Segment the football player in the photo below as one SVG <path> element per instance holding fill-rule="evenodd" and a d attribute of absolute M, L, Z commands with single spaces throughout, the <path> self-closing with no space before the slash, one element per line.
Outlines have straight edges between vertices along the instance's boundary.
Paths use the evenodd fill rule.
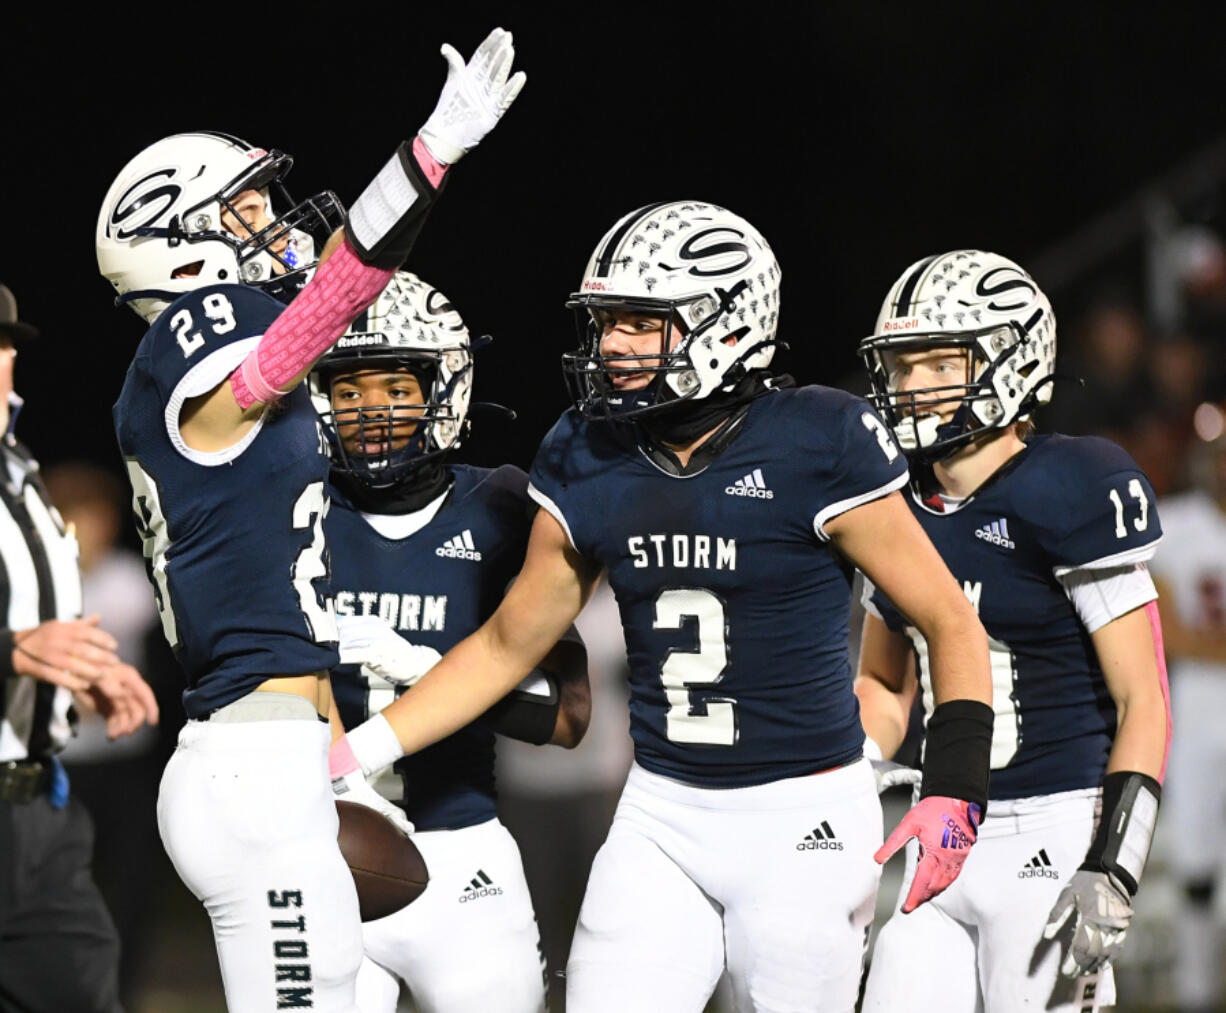
<path fill-rule="evenodd" d="M 1215 893 L 1221 888 L 1226 840 L 1226 743 L 1219 725 L 1226 710 L 1226 437 L 1223 412 L 1207 404 L 1198 411 L 1206 439 L 1195 443 L 1190 455 L 1193 489 L 1160 501 L 1166 529 L 1163 549 L 1152 565 L 1159 600 L 1165 645 L 1171 661 L 1172 709 L 1179 734 L 1172 744 L 1167 814 L 1168 824 L 1181 830 L 1170 836 L 1170 864 L 1182 891 L 1182 903 L 1175 924 L 1173 981 L 1180 1012 L 1203 1013 L 1223 1007 L 1219 968 L 1222 932 L 1214 911 Z"/>
<path fill-rule="evenodd" d="M 302 381 L 315 361 L 379 293 L 408 252 L 448 168 L 494 126 L 524 83 L 522 73 L 509 78 L 512 37 L 495 29 L 466 65 L 452 47 L 443 47 L 450 71 L 438 104 L 414 141 L 403 143 L 342 220 L 340 204 L 328 193 L 295 205 L 282 185 L 292 160 L 221 134 L 200 132 L 170 136 L 141 151 L 116 177 L 101 208 L 95 235 L 99 267 L 119 296 L 151 325 L 134 356 L 113 416 L 133 490 L 133 501 L 164 630 L 188 677 L 184 703 L 189 718 L 161 783 L 158 827 L 178 873 L 211 915 L 228 1007 L 237 1011 L 311 1005 L 313 1009 L 350 1010 L 361 951 L 356 892 L 336 843 L 337 819 L 324 769 L 332 704 L 327 671 L 337 662 L 335 616 L 330 602 L 322 527 L 328 459 L 319 421 Z M 404 822 L 403 814 L 367 791 L 367 800 Z M 317 270 L 313 249 L 327 242 Z"/>
<path fill-rule="evenodd" d="M 598 243 L 571 304 L 582 322 L 582 347 L 563 359 L 575 402 L 546 438 L 533 465 L 528 492 L 539 505 L 523 569 L 490 621 L 453 649 L 412 691 L 333 745 L 333 774 L 374 769 L 469 722 L 526 675 L 573 621 L 604 570 L 618 599 L 631 665 L 631 728 L 637 755 L 608 838 L 594 862 L 568 966 L 567 1003 L 571 1011 L 702 1010 L 726 966 L 739 1008 L 851 1010 L 856 999 L 865 932 L 872 915 L 881 861 L 913 833 L 924 841 L 925 863 L 910 900 L 919 903 L 951 882 L 974 839 L 985 792 L 991 720 L 987 643 L 974 614 L 897 492 L 907 481 L 905 461 L 879 416 L 861 399 L 822 387 L 795 388 L 768 370 L 777 340 L 780 272 L 767 242 L 745 219 L 706 202 L 676 201 L 645 206 L 621 219 Z M 846 644 L 851 574 L 846 557 L 889 586 L 935 643 L 939 707 L 921 801 L 881 849 L 881 814 L 857 716 Z M 922 585 L 909 577 L 919 567 L 934 575 Z"/>
<path fill-rule="evenodd" d="M 863 1008 L 890 1013 L 906 1008 L 954 1011 L 1087 1010 L 1114 1002 L 1110 961 L 1122 944 L 1153 831 L 1170 734 L 1154 589 L 1145 565 L 1162 535 L 1150 483 L 1124 451 L 1105 439 L 1031 435 L 1030 414 L 1050 399 L 1055 366 L 1056 324 L 1048 298 L 1018 265 L 994 253 L 962 249 L 919 261 L 902 274 L 884 301 L 874 334 L 861 343 L 875 402 L 913 466 L 907 503 L 980 616 L 990 638 L 995 719 L 991 748 L 991 794 L 979 841 L 956 884 L 916 913 L 893 917 L 878 935 Z M 866 615 L 856 689 L 870 750 L 889 759 L 902 740 L 914 695 L 921 692 L 928 735 L 940 708 L 933 692 L 933 646 L 903 603 L 870 576 L 865 588 Z M 910 852 L 905 882 L 923 869 Z"/>
<path fill-rule="evenodd" d="M 463 320 L 443 294 L 403 270 L 319 363 L 312 377 L 332 450 L 330 509 L 323 526 L 332 559 L 342 664 L 331 673 L 334 695 L 345 726 L 353 727 L 384 707 L 491 614 L 522 563 L 536 506 L 527 496 L 527 475 L 510 465 L 491 470 L 451 462 L 466 435 L 473 372 L 472 345 Z M 364 959 L 357 984 L 357 1003 L 364 1013 L 395 1013 L 401 978 L 421 1011 L 532 1013 L 543 1009 L 545 997 L 537 926 L 516 842 L 497 818 L 494 776 L 494 731 L 539 744 L 577 745 L 591 712 L 585 653 L 580 640 L 560 642 L 527 681 L 481 720 L 395 765 L 377 784 L 416 826 L 414 841 L 430 867 L 431 887 L 410 908 L 363 925 Z"/>

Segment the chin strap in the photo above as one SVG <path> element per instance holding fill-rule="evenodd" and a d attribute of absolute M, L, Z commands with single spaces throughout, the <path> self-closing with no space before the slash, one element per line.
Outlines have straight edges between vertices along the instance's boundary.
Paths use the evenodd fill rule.
<path fill-rule="evenodd" d="M 795 384 L 790 376 L 773 377 L 767 370 L 760 369 L 749 372 L 729 390 L 720 390 L 700 400 L 682 400 L 642 417 L 640 426 L 652 442 L 684 446 L 732 417 L 739 408 L 776 389 Z"/>

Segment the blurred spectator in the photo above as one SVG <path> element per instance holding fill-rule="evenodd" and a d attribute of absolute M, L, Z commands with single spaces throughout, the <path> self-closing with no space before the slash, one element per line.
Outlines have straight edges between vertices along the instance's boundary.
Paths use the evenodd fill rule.
<path fill-rule="evenodd" d="M 500 816 L 520 844 L 526 876 L 540 925 L 541 942 L 550 976 L 549 1008 L 561 1010 L 564 999 L 563 972 L 593 858 L 606 837 L 633 756 L 629 734 L 626 648 L 616 601 L 607 583 L 602 581 L 575 623 L 587 647 L 593 712 L 586 736 L 577 748 L 563 755 L 502 737 L 497 751 Z"/>
<path fill-rule="evenodd" d="M 1149 338 L 1142 315 L 1134 306 L 1116 297 L 1096 304 L 1073 331 L 1072 347 L 1067 356 L 1061 355 L 1059 371 L 1062 376 L 1079 378 L 1084 385 L 1064 391 L 1039 417 L 1041 429 L 1073 435 L 1103 434 L 1123 443 L 1125 435 L 1154 401 L 1154 393 L 1148 367 Z"/>
<path fill-rule="evenodd" d="M 1159 249 L 1166 262 L 1160 268 L 1159 274 L 1171 289 L 1169 296 L 1155 294 L 1159 302 L 1170 306 L 1164 332 L 1158 336 L 1164 338 L 1169 334 L 1181 334 L 1198 343 L 1205 350 L 1206 360 L 1202 384 L 1209 399 L 1218 400 L 1226 396 L 1226 245 L 1214 230 L 1203 224 L 1189 224 L 1178 228 L 1161 242 Z"/>
<path fill-rule="evenodd" d="M 126 1007 L 134 1007 L 155 909 L 149 898 L 157 895 L 156 884 L 169 867 L 157 834 L 156 805 L 158 780 L 178 728 L 177 680 L 167 666 L 172 662 L 158 628 L 157 612 L 141 556 L 118 544 L 127 490 L 110 471 L 82 461 L 51 466 L 43 474 L 49 494 L 67 524 L 74 527 L 79 546 L 84 613 L 101 615 L 101 623 L 119 642 L 116 654 L 143 671 L 154 689 L 167 721 L 161 728 L 146 728 L 124 740 L 109 743 L 104 722 L 95 714 L 83 714 L 76 736 L 62 754 L 75 791 L 89 809 L 95 824 L 94 872 L 123 941 L 120 969 L 120 993 Z"/>
<path fill-rule="evenodd" d="M 1224 933 L 1214 911 L 1214 893 L 1222 889 L 1226 844 L 1226 739 L 1220 730 L 1221 715 L 1226 712 L 1226 415 L 1208 403 L 1195 416 L 1199 435 L 1190 455 L 1193 489 L 1158 503 L 1166 538 L 1150 566 L 1160 593 L 1159 602 L 1171 675 L 1174 734 L 1165 791 L 1165 820 L 1182 831 L 1170 837 L 1170 862 L 1180 887 L 1180 911 L 1175 920 L 1175 984 L 1180 1013 L 1220 1011 L 1226 1001 L 1220 968 Z"/>
<path fill-rule="evenodd" d="M 1202 326 L 1220 335 L 1226 328 L 1226 246 L 1216 232 L 1204 225 L 1193 224 L 1180 227 L 1167 241 L 1167 255 L 1170 259 L 1172 274 L 1180 287 L 1186 305 L 1179 323 L 1180 328 L 1202 335 Z"/>

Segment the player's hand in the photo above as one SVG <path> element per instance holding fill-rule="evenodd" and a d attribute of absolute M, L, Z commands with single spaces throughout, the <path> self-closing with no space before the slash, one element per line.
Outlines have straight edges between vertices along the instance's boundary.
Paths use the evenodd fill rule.
<path fill-rule="evenodd" d="M 522 89 L 527 77 L 521 70 L 508 78 L 514 56 L 512 34 L 496 27 L 486 38 L 467 63 L 451 45 L 444 44 L 440 51 L 448 63 L 447 78 L 435 109 L 419 132 L 421 139 L 432 156 L 441 163 L 453 164 L 474 147 L 491 131 Z"/>
<path fill-rule="evenodd" d="M 31 629 L 14 632 L 13 662 L 16 674 L 28 676 L 76 691 L 86 690 L 103 676 L 105 669 L 120 663 L 115 651 L 118 645 L 114 637 L 98 626 L 100 616 L 93 615 L 85 619 L 63 621 L 48 620 Z"/>
<path fill-rule="evenodd" d="M 106 721 L 108 737 L 112 740 L 133 733 L 144 724 L 157 725 L 159 718 L 159 710 L 153 691 L 134 667 L 121 662 L 106 669 L 102 677 L 83 691 L 76 693 L 75 698 L 79 704 L 100 714 Z"/>
<path fill-rule="evenodd" d="M 921 783 L 922 777 L 922 770 L 902 764 L 884 760 L 870 760 L 878 795 L 891 788 L 902 785 L 915 785 Z"/>
<path fill-rule="evenodd" d="M 883 864 L 912 837 L 919 840 L 919 858 L 912 884 L 901 910 L 904 914 L 913 911 L 922 903 L 938 895 L 956 879 L 976 837 L 981 813 L 979 805 L 959 799 L 941 796 L 929 796 L 920 800 L 905 816 L 874 856 L 877 862 Z"/>
<path fill-rule="evenodd" d="M 338 616 L 340 662 L 346 664 L 359 664 L 365 676 L 374 675 L 396 685 L 413 685 L 442 658 L 440 653 L 433 648 L 408 642 L 376 615 Z"/>
<path fill-rule="evenodd" d="M 1078 870 L 1060 894 L 1051 912 L 1043 933 L 1045 939 L 1053 939 L 1072 916 L 1074 920 L 1071 943 L 1060 969 L 1062 974 L 1069 977 L 1078 977 L 1096 972 L 1114 959 L 1122 947 L 1133 912 L 1127 890 L 1107 872 Z"/>
<path fill-rule="evenodd" d="M 411 835 L 415 829 L 402 810 L 381 796 L 369 784 L 359 768 L 341 776 L 334 776 L 331 783 L 333 793 L 336 799 L 363 805 L 376 811 L 390 821 L 405 835 Z"/>

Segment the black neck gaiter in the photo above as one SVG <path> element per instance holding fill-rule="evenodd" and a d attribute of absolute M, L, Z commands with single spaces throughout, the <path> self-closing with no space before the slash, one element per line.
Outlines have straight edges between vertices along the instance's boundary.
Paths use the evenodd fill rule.
<path fill-rule="evenodd" d="M 345 472 L 332 470 L 329 481 L 362 513 L 397 515 L 415 512 L 436 499 L 447 487 L 451 480 L 450 472 L 440 459 L 425 462 L 403 480 L 388 487 L 373 487 Z"/>
<path fill-rule="evenodd" d="M 700 400 L 685 400 L 643 416 L 639 424 L 653 442 L 676 446 L 687 445 L 728 419 L 741 407 L 774 388 L 785 384 L 768 382 L 773 379 L 767 370 L 751 370 L 729 391 L 720 390 Z"/>

